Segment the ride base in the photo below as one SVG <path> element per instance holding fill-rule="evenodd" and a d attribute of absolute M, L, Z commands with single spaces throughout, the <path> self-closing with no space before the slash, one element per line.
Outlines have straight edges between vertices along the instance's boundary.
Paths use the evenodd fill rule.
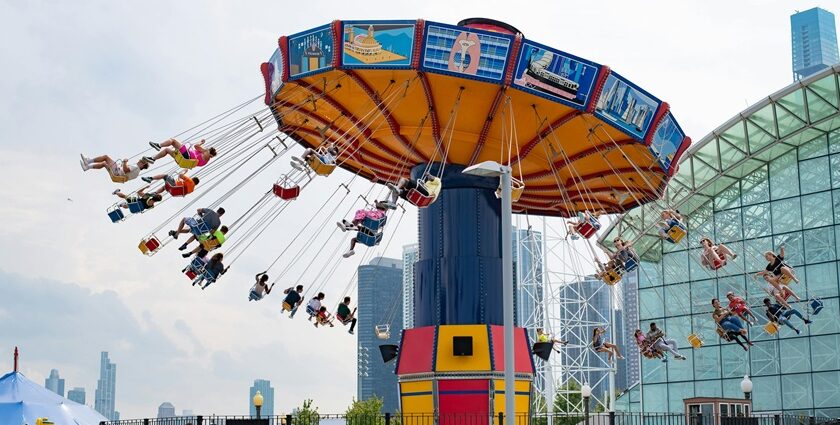
<path fill-rule="evenodd" d="M 505 413 L 503 326 L 476 324 L 430 326 L 408 329 L 403 333 L 396 370 L 399 382 L 401 416 L 414 418 L 411 423 L 433 424 L 436 416 L 439 424 L 452 424 L 489 425 L 492 417 L 493 425 L 499 425 L 499 413 Z M 515 328 L 515 416 L 525 424 L 530 416 L 531 388 L 534 371 L 533 359 L 530 353 L 528 338 L 523 328 Z"/>

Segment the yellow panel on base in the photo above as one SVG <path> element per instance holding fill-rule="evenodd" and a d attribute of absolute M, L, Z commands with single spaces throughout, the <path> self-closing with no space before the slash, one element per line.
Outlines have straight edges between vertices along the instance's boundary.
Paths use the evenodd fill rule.
<path fill-rule="evenodd" d="M 409 417 L 404 419 L 414 425 L 432 425 L 434 422 L 434 414 L 435 409 L 434 404 L 433 381 L 424 381 L 400 382 L 400 402 L 401 415 Z"/>
<path fill-rule="evenodd" d="M 515 414 L 517 418 L 527 418 L 530 412 L 531 392 L 531 382 L 527 380 L 515 380 L 515 407 L 516 411 Z M 499 425 L 498 416 L 500 412 L 505 412 L 504 380 L 498 379 L 494 381 L 495 390 L 494 399 L 494 425 Z M 525 419 L 523 423 L 527 423 L 527 419 Z M 516 424 L 521 422 L 512 422 Z"/>
<path fill-rule="evenodd" d="M 487 325 L 450 325 L 438 327 L 438 335 L 435 371 L 439 372 L 460 371 L 491 371 L 491 366 L 488 329 Z M 453 340 L 454 336 L 472 336 L 472 356 L 453 356 Z"/>

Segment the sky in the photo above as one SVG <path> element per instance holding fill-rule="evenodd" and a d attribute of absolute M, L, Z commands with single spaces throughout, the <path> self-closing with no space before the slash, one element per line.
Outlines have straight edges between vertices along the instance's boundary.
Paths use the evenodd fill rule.
<path fill-rule="evenodd" d="M 0 57 L 4 58 L 0 90 L 0 285 L 0 373 L 11 366 L 13 346 L 21 346 L 22 373 L 39 383 L 56 367 L 69 387 L 84 386 L 91 402 L 98 374 L 99 351 L 108 351 L 118 366 L 116 406 L 124 418 L 153 417 L 163 401 L 204 414 L 244 414 L 248 406 L 248 388 L 255 378 L 270 379 L 275 387 L 276 412 L 287 412 L 311 397 L 322 412 L 344 412 L 356 392 L 355 339 L 340 330 L 315 330 L 308 322 L 279 317 L 280 295 L 249 305 L 246 295 L 255 274 L 272 262 L 298 229 L 349 174 L 342 171 L 312 184 L 218 284 L 203 292 L 191 287 L 179 271 L 186 263 L 170 248 L 151 258 L 140 255 L 135 244 L 179 207 L 170 204 L 114 226 L 105 216 L 114 186 L 102 172 L 81 173 L 78 153 L 129 156 L 146 149 L 148 141 L 165 139 L 264 91 L 258 66 L 274 52 L 277 38 L 339 19 L 423 19 L 454 24 L 464 18 L 479 16 L 506 21 L 521 30 L 528 38 L 606 65 L 667 102 L 687 134 L 697 141 L 741 110 L 791 83 L 789 14 L 819 5 L 810 2 L 761 0 L 685 2 L 651 1 L 548 2 L 444 1 L 287 2 L 161 1 L 128 2 L 94 1 L 61 2 L 0 0 Z M 236 217 L 263 193 L 287 164 L 272 167 L 274 176 L 261 176 L 230 199 L 228 213 Z M 416 242 L 415 211 L 408 210 L 389 245 L 369 254 L 399 256 L 402 245 Z M 282 284 L 312 276 L 301 269 L 306 261 L 329 250 L 318 247 L 286 255 L 278 264 L 291 269 Z M 324 286 L 334 294 L 353 290 L 354 269 L 363 256 L 346 261 Z"/>

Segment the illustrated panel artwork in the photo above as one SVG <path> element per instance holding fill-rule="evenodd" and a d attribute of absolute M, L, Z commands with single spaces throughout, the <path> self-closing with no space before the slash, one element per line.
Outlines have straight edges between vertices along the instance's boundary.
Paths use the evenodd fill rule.
<path fill-rule="evenodd" d="M 282 80 L 284 70 L 282 52 L 278 47 L 269 60 L 269 64 L 271 64 L 270 71 L 270 91 L 272 95 L 276 95 L 277 91 L 281 88 L 283 83 Z"/>
<path fill-rule="evenodd" d="M 334 48 L 332 39 L 330 26 L 327 25 L 305 32 L 289 36 L 288 41 L 289 69 L 289 79 L 296 79 L 311 74 L 320 70 L 324 70 L 332 67 L 333 53 Z"/>
<path fill-rule="evenodd" d="M 587 104 L 592 94 L 600 67 L 593 63 L 557 50 L 526 41 L 522 46 L 517 64 L 513 85 L 536 94 L 583 109 Z"/>
<path fill-rule="evenodd" d="M 659 107 L 660 101 L 647 93 L 617 74 L 611 73 L 608 77 L 595 108 L 595 114 L 606 121 L 612 123 L 626 133 L 639 140 L 643 139 L 649 129 L 654 115 Z"/>
<path fill-rule="evenodd" d="M 501 34 L 487 33 L 460 27 L 437 24 L 427 24 L 424 52 L 422 63 L 424 68 L 431 71 L 464 75 L 499 83 L 503 80 L 512 43 L 512 37 Z"/>
<path fill-rule="evenodd" d="M 679 126 L 670 111 L 663 119 L 654 134 L 650 147 L 651 152 L 656 156 L 663 169 L 667 171 L 670 167 L 676 153 L 685 139 L 685 134 Z"/>
<path fill-rule="evenodd" d="M 352 21 L 343 23 L 342 65 L 348 68 L 374 67 L 378 68 L 397 67 L 410 68 L 414 43 L 415 25 L 414 21 L 384 22 L 371 22 Z"/>

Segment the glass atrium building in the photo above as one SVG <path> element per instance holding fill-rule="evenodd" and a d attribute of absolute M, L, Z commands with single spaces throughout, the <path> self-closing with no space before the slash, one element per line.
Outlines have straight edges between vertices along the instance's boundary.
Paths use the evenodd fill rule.
<path fill-rule="evenodd" d="M 643 261 L 639 271 L 638 304 L 642 330 L 653 320 L 678 342 L 687 361 L 641 360 L 641 382 L 619 398 L 618 410 L 657 412 L 682 412 L 685 397 L 743 397 L 739 385 L 745 374 L 753 380 L 754 411 L 840 416 L 840 272 L 840 80 L 840 66 L 834 66 L 789 86 L 736 116 L 694 145 L 681 160 L 679 170 L 669 184 L 663 200 L 631 211 L 604 233 L 601 244 L 619 235 L 634 241 Z M 799 335 L 785 326 L 774 336 L 763 331 L 765 285 L 752 277 L 767 264 L 761 253 L 778 249 L 784 244 L 787 260 L 803 283 L 790 285 L 805 300 L 819 296 L 826 305 L 809 327 L 794 318 L 793 324 L 804 331 Z M 719 340 L 711 314 L 711 298 L 724 299 L 728 290 L 745 297 L 760 321 L 748 331 L 755 345 L 746 353 L 739 345 Z M 678 208 L 687 218 L 688 236 L 677 245 L 659 241 L 655 225 L 663 208 Z M 725 244 L 740 255 L 723 268 L 713 272 L 701 266 L 699 240 L 703 235 Z M 692 332 L 703 338 L 703 347 L 692 350 L 687 338 Z M 806 302 L 793 304 L 804 313 L 809 309 Z"/>

